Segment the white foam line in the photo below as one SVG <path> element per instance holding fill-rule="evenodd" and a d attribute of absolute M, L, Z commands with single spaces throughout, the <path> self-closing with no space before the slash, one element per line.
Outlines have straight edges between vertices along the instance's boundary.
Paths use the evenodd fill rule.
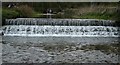
<path fill-rule="evenodd" d="M 120 37 L 116 35 L 110 35 L 112 36 L 108 35 L 62 35 L 56 34 L 58 35 L 55 34 L 51 35 L 47 35 L 35 34 L 30 35 L 32 34 L 4 34 L 4 36 L 21 36 L 25 37 L 23 36 L 34 37 Z"/>

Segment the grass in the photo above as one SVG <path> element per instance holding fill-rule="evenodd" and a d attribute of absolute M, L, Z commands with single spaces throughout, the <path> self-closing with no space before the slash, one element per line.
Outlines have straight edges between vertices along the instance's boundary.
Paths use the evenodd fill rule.
<path fill-rule="evenodd" d="M 113 19 L 111 18 L 115 15 L 111 14 L 109 14 L 105 13 L 107 14 L 97 13 L 91 12 L 93 13 L 87 13 L 83 15 L 79 16 L 74 16 L 72 17 L 76 18 L 89 19 L 103 19 L 107 20 L 108 19 Z"/>
<path fill-rule="evenodd" d="M 94 6 L 92 9 L 90 6 L 75 8 L 69 8 L 71 9 L 67 8 L 64 10 L 64 11 L 56 13 L 57 14 L 52 17 L 53 18 L 75 18 L 80 19 L 78 18 L 83 19 L 107 19 L 105 20 L 111 19 L 109 20 L 113 19 L 117 19 L 115 18 L 119 19 L 119 14 L 118 16 L 119 11 L 118 13 L 116 12 L 117 10 L 116 6 L 112 7 L 113 6 L 104 6 L 100 5 L 102 6 Z M 31 17 L 40 18 L 44 16 L 40 15 L 45 13 L 37 12 L 33 9 L 35 8 L 32 8 L 26 5 L 20 5 L 16 12 L 16 8 L 4 8 L 3 6 L 3 17 L 4 19 L 9 18 L 16 18 L 23 17 L 21 18 L 26 17 Z"/>
<path fill-rule="evenodd" d="M 109 6 L 95 6 L 91 8 L 92 7 L 88 6 L 86 7 L 81 7 L 77 8 L 65 9 L 65 11 L 60 13 L 55 16 L 58 16 L 60 19 L 60 17 L 65 18 L 71 18 L 84 19 L 102 19 L 109 20 L 107 19 L 114 20 L 115 18 L 119 18 L 120 17 L 115 15 L 118 15 L 118 11 L 117 13 L 118 8 L 114 6 L 115 7 Z"/>
<path fill-rule="evenodd" d="M 2 19 L 9 19 L 20 18 L 29 17 L 27 18 L 31 17 L 35 17 L 33 18 L 40 17 L 41 17 L 41 16 L 37 14 L 42 14 L 35 11 L 27 12 L 27 10 L 21 11 L 23 10 L 20 11 L 15 8 L 4 8 L 3 6 L 2 11 Z"/>

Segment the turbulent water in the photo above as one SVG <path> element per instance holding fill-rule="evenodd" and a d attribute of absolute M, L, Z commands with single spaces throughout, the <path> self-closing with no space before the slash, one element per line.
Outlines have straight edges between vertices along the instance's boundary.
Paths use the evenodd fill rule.
<path fill-rule="evenodd" d="M 100 37 L 119 37 L 120 27 L 115 27 L 116 25 L 115 21 L 110 20 L 90 19 L 55 19 L 39 18 L 17 18 L 15 19 L 6 19 L 5 24 L 4 22 L 5 26 L 3 27 L 2 28 L 2 34 L 5 36 L 61 36 L 59 37 L 66 36 L 82 37 L 86 36 L 84 37 L 97 37 L 95 36 Z"/>
<path fill-rule="evenodd" d="M 89 37 L 93 37 L 91 36 L 96 37 L 94 36 L 101 37 L 119 37 L 120 33 L 119 35 L 119 30 L 120 28 L 118 27 L 102 26 L 38 26 L 22 25 L 14 25 L 10 26 L 5 26 L 2 28 L 3 32 L 4 35 L 7 36 L 68 36 L 83 37 L 85 36 Z"/>
<path fill-rule="evenodd" d="M 3 23 L 6 25 L 50 25 L 55 26 L 53 25 L 64 26 L 116 26 L 117 25 L 115 21 L 109 20 L 104 20 L 100 19 L 102 20 L 98 19 L 55 19 L 41 18 L 18 18 L 16 19 L 5 19 L 7 20 Z"/>

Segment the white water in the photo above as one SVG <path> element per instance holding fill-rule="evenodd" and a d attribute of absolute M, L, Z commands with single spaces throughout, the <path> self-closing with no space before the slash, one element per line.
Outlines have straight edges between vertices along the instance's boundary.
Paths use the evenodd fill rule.
<path fill-rule="evenodd" d="M 62 37 L 66 36 L 81 37 L 119 37 L 120 33 L 119 35 L 119 29 L 120 29 L 119 27 L 103 26 L 38 26 L 32 25 L 34 26 L 30 25 L 14 25 L 10 26 L 5 26 L 1 29 L 3 29 L 4 36 L 53 36 L 60 37 L 64 36 Z"/>
<path fill-rule="evenodd" d="M 6 19 L 5 24 L 6 25 L 51 25 L 55 26 L 53 25 L 67 26 L 90 26 L 88 25 L 93 26 L 113 26 L 114 25 L 115 27 L 115 21 L 109 20 L 95 19 L 54 19 L 40 18 L 18 18 L 16 19 Z"/>

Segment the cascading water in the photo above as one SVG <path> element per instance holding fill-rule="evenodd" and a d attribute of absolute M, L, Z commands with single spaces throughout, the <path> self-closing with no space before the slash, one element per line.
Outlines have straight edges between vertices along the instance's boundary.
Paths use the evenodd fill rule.
<path fill-rule="evenodd" d="M 117 27 L 112 27 L 106 26 L 108 27 L 102 26 L 96 26 L 98 27 L 94 26 L 34 26 L 26 25 L 28 26 L 22 25 L 16 26 L 16 25 L 14 26 L 6 26 L 2 29 L 4 30 L 4 35 L 7 36 L 95 36 L 110 37 L 108 36 L 118 37 L 119 35 L 118 30 L 119 32 L 119 28 Z"/>
<path fill-rule="evenodd" d="M 52 19 L 38 18 L 40 19 L 36 18 L 19 18 L 15 19 L 6 19 L 5 24 L 6 25 L 50 25 L 55 26 L 53 25 L 66 26 L 115 26 L 115 24 L 116 26 L 115 21 L 107 20 L 91 19 Z"/>
<path fill-rule="evenodd" d="M 99 37 L 119 37 L 120 35 L 119 33 L 120 29 L 119 27 L 115 27 L 111 26 L 114 21 L 106 20 L 84 19 L 42 19 L 26 18 L 20 18 L 16 19 L 7 19 L 6 22 L 7 26 L 2 27 L 4 36 L 68 36 L 83 37 L 83 36 L 92 37 L 96 36 Z M 94 25 L 98 25 L 99 26 L 94 26 Z M 104 25 L 106 26 L 103 26 Z"/>

